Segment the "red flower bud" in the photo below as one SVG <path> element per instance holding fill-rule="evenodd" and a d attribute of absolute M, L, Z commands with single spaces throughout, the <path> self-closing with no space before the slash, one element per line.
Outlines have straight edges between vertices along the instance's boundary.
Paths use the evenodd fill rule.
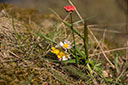
<path fill-rule="evenodd" d="M 68 5 L 63 8 L 68 12 L 72 12 L 76 9 L 74 8 L 76 7 Z"/>

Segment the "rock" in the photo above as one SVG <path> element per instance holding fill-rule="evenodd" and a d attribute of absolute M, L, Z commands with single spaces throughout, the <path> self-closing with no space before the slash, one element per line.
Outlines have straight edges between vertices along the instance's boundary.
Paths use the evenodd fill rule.
<path fill-rule="evenodd" d="M 6 14 L 5 10 L 1 10 L 0 15 L 0 17 L 4 17 Z"/>
<path fill-rule="evenodd" d="M 103 72 L 102 70 L 102 73 L 104 77 L 108 77 L 108 72 L 104 70 Z"/>

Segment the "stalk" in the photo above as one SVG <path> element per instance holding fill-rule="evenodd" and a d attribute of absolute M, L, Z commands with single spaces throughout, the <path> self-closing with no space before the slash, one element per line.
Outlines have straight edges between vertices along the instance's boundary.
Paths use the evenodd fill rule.
<path fill-rule="evenodd" d="M 84 20 L 84 41 L 83 39 L 84 43 L 84 46 L 86 58 L 85 57 L 86 60 L 85 61 L 87 62 L 85 63 L 91 75 L 92 71 L 92 70 L 89 64 L 88 51 L 88 30 L 86 22 Z"/>
<path fill-rule="evenodd" d="M 88 59 L 88 30 L 86 22 L 84 20 L 84 37 L 83 42 L 84 40 L 84 46 L 86 58 L 87 61 Z"/>
<path fill-rule="evenodd" d="M 70 17 L 71 23 L 71 27 L 73 39 L 74 48 L 74 52 L 76 52 L 76 43 L 75 38 L 75 34 L 73 26 L 73 23 L 72 12 L 70 12 Z M 76 56 L 76 63 L 78 63 L 78 56 Z"/>

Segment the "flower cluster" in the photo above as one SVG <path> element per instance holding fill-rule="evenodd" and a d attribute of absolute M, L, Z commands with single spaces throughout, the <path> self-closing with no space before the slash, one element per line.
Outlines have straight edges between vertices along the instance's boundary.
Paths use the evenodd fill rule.
<path fill-rule="evenodd" d="M 65 40 L 63 44 L 63 42 L 61 42 L 57 45 L 55 47 L 51 47 L 51 52 L 57 56 L 58 60 L 63 61 L 70 59 L 70 54 L 68 54 L 67 50 L 70 49 L 71 49 L 71 43 L 69 41 Z"/>

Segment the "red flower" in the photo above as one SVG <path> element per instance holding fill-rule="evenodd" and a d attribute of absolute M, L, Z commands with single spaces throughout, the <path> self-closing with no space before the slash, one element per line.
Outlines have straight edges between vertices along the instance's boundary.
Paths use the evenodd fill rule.
<path fill-rule="evenodd" d="M 76 7 L 68 5 L 63 8 L 68 12 L 72 12 L 76 9 L 74 8 Z"/>

